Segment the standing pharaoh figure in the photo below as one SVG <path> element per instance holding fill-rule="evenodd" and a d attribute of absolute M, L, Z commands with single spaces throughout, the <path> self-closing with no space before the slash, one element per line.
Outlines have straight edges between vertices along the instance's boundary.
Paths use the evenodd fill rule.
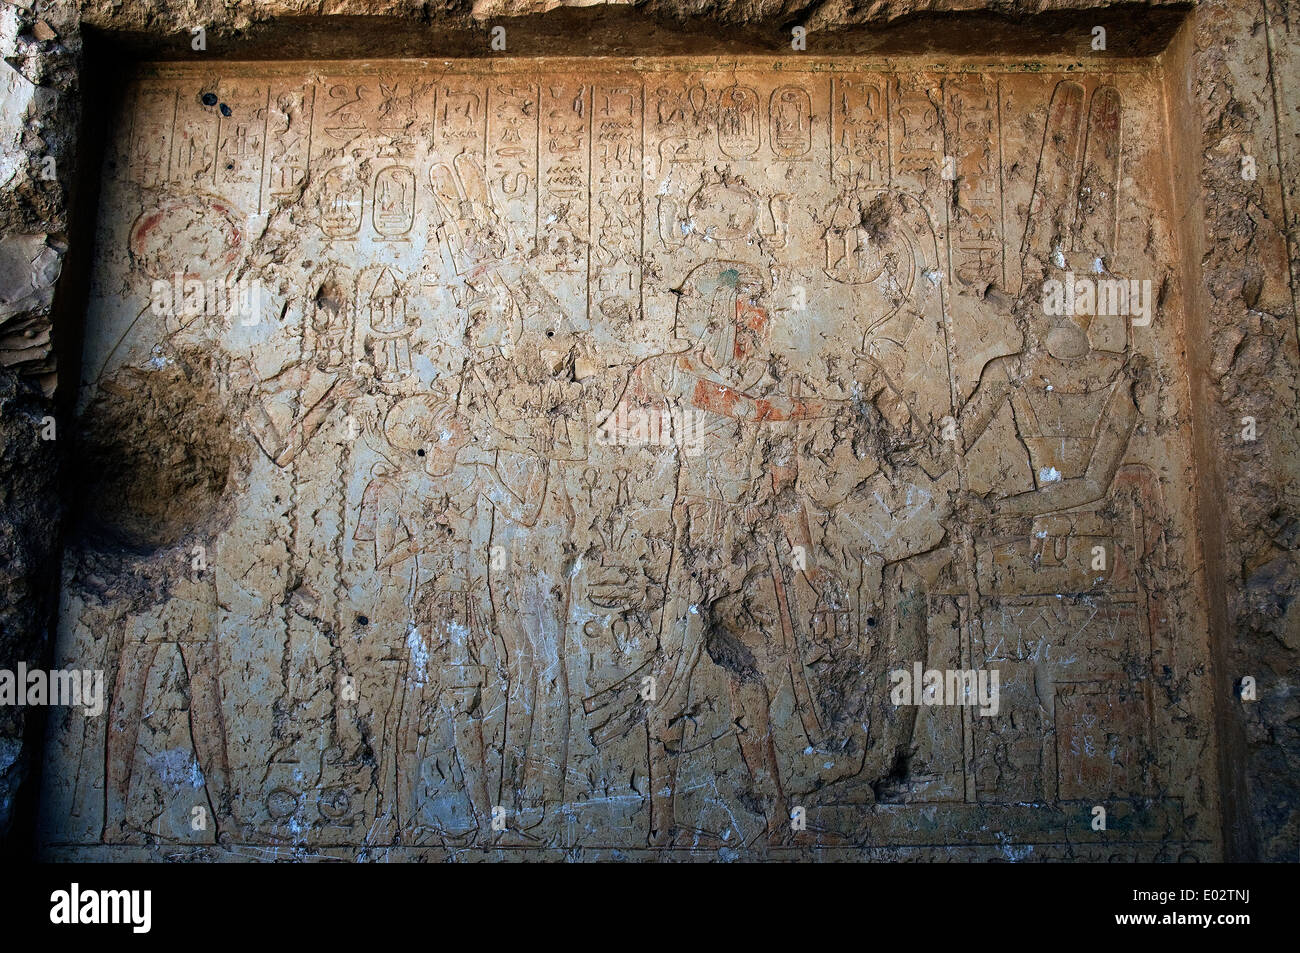
<path fill-rule="evenodd" d="M 783 569 L 794 546 L 811 552 L 806 513 L 793 490 L 796 470 L 788 449 L 788 424 L 832 414 L 830 402 L 802 399 L 771 375 L 769 314 L 761 302 L 764 286 L 755 266 L 722 260 L 699 266 L 682 286 L 678 312 L 679 330 L 687 333 L 683 349 L 638 363 L 617 405 L 606 418 L 606 427 L 650 414 L 680 420 L 690 414 L 693 439 L 704 443 L 698 456 L 679 449 L 678 485 L 672 510 L 674 546 L 654 672 L 659 697 L 649 705 L 651 813 L 651 844 L 671 845 L 677 832 L 675 799 L 680 759 L 691 700 L 691 674 L 705 653 L 726 675 L 740 752 L 763 806 L 767 835 L 775 837 L 789 813 L 770 718 L 771 700 L 779 684 L 791 682 L 804 732 L 814 739 L 821 733 L 799 657 L 796 626 Z M 814 566 L 808 577 L 815 587 L 821 581 Z"/>
<path fill-rule="evenodd" d="M 565 470 L 586 460 L 584 390 L 575 366 L 585 347 L 560 302 L 523 262 L 523 241 L 497 209 L 478 159 L 463 153 L 452 162 L 431 169 L 430 180 L 444 220 L 440 232 L 447 257 L 462 287 L 464 356 L 456 399 L 461 412 L 493 433 L 492 463 L 502 483 L 532 501 L 527 488 L 545 480 L 535 517 L 526 523 L 510 516 L 491 525 L 490 549 L 498 558 L 486 568 L 486 583 L 510 672 L 501 785 L 510 811 L 510 828 L 535 843 L 539 835 L 533 831 L 565 801 L 570 725 L 570 701 L 565 643 L 572 581 L 568 575 L 547 573 L 555 554 L 572 542 L 574 513 L 566 489 Z"/>

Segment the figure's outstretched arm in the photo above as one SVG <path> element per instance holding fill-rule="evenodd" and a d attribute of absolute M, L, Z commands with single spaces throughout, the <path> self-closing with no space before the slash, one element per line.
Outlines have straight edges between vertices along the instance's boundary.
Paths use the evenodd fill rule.
<path fill-rule="evenodd" d="M 993 421 L 1015 385 L 1010 364 L 1018 356 L 1010 355 L 991 360 L 985 367 L 975 391 L 967 400 L 959 412 L 955 422 L 956 433 L 949 439 L 940 434 L 941 445 L 945 447 L 955 437 L 963 452 L 969 451 Z M 927 447 L 917 452 L 917 464 L 931 480 L 936 481 L 951 470 L 954 462 L 953 454 L 941 451 L 937 454 Z"/>
<path fill-rule="evenodd" d="M 957 418 L 957 436 L 964 451 L 969 451 L 993 421 L 1011 393 L 1016 383 L 1012 373 L 1012 362 L 1018 361 L 1018 354 L 991 359 L 985 366 L 976 389 L 963 406 Z"/>
<path fill-rule="evenodd" d="M 536 524 L 545 498 L 550 462 L 540 459 L 530 460 L 530 475 L 521 495 L 515 493 L 504 483 L 494 467 L 486 464 L 477 465 L 484 482 L 481 492 L 486 499 L 503 512 L 508 519 L 522 526 L 530 527 Z"/>
<path fill-rule="evenodd" d="M 691 402 L 695 407 L 735 419 L 762 422 L 776 422 L 820 419 L 834 416 L 838 409 L 849 401 L 819 398 L 803 399 L 794 396 L 776 395 L 765 397 L 754 397 L 720 381 L 700 377 L 696 382 L 691 394 Z"/>
<path fill-rule="evenodd" d="M 278 466 L 286 466 L 315 434 L 323 424 L 336 405 L 359 394 L 355 383 L 345 378 L 340 378 L 334 382 L 324 395 L 296 422 L 292 425 L 286 437 L 281 451 L 273 459 Z"/>
<path fill-rule="evenodd" d="M 321 398 L 289 428 L 287 434 L 281 434 L 273 421 L 262 400 L 255 393 L 249 415 L 249 424 L 256 440 L 263 451 L 277 466 L 283 467 L 293 461 L 297 454 L 320 428 L 336 405 L 359 394 L 359 390 L 353 381 L 339 377 Z"/>
<path fill-rule="evenodd" d="M 420 553 L 423 549 L 422 541 L 418 535 L 418 529 L 406 527 L 395 509 L 386 507 L 378 515 L 375 544 L 377 569 L 386 569 L 399 564 L 404 560 Z M 398 543 L 398 533 L 406 528 L 406 536 Z"/>

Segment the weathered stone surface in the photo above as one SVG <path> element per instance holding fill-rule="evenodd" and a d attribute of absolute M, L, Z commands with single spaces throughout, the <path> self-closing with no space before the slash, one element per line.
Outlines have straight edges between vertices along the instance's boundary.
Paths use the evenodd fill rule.
<path fill-rule="evenodd" d="M 10 669 L 21 659 L 34 666 L 44 660 L 44 650 L 56 588 L 57 540 L 49 528 L 58 525 L 61 509 L 57 484 L 56 442 L 41 439 L 42 428 L 50 421 L 48 402 L 36 390 L 8 372 L 0 375 L 0 435 L 0 504 L 6 517 L 0 524 L 0 591 L 6 596 L 0 621 L 4 650 L 4 667 Z M 0 830 L 6 833 L 32 756 L 22 743 L 32 727 L 25 708 L 0 705 Z"/>
<path fill-rule="evenodd" d="M 1300 510 L 1300 418 L 1295 388 L 1300 366 L 1296 332 L 1296 290 L 1300 285 L 1300 246 L 1297 226 L 1300 174 L 1300 68 L 1295 4 L 1270 1 L 1259 6 L 1220 2 L 1200 4 L 1185 50 L 1178 50 L 1177 73 L 1186 77 L 1190 129 L 1178 147 L 1200 158 L 1198 218 L 1185 239 L 1201 290 L 1197 313 L 1205 322 L 1191 338 L 1206 388 L 1198 399 L 1205 436 L 1198 470 L 1206 497 L 1227 505 L 1206 507 L 1211 605 L 1226 607 L 1215 629 L 1223 632 L 1219 695 L 1232 700 L 1223 729 L 1226 751 L 1241 750 L 1241 756 L 1226 772 L 1225 796 L 1240 805 L 1229 813 L 1228 838 L 1241 855 L 1293 862 L 1300 833 L 1300 706 L 1294 686 L 1300 658 L 1297 630 L 1295 521 Z M 1243 704 L 1237 697 L 1240 679 L 1248 674 L 1260 682 L 1259 702 Z M 1262 163 L 1256 179 L 1241 175 L 1246 156 Z M 1248 417 L 1258 422 L 1257 440 L 1241 439 Z M 1212 543 L 1215 535 L 1222 539 L 1222 569 L 1216 568 Z"/>
<path fill-rule="evenodd" d="M 65 188 L 75 175 L 74 148 L 78 121 L 77 59 L 80 49 L 75 5 L 53 3 L 43 13 L 29 2 L 0 5 L 0 668 L 47 665 L 57 584 L 61 513 L 58 442 L 41 438 L 58 409 L 51 398 L 56 382 L 53 337 L 53 301 L 67 243 L 69 195 Z M 44 712 L 6 705 L 0 712 L 0 844 L 21 853 L 31 850 L 35 792 L 28 780 Z M 65 37 L 62 42 L 42 43 L 30 33 L 37 15 Z M 24 817 L 24 827 L 10 835 L 16 812 Z"/>
<path fill-rule="evenodd" d="M 739 854 L 805 846 L 1014 844 L 1053 855 L 1067 839 L 1088 844 L 1088 807 L 1103 801 L 1128 818 L 1092 850 L 1214 857 L 1216 803 L 1195 765 L 1213 758 L 1203 605 L 1187 552 L 1169 542 L 1194 534 L 1187 399 L 1165 141 L 1141 134 L 1165 108 L 1151 70 L 922 72 L 851 60 L 643 61 L 504 61 L 491 67 L 416 63 L 149 69 L 132 85 L 107 158 L 80 404 L 88 436 L 136 455 L 101 467 L 113 489 L 90 494 L 94 539 L 67 562 L 58 657 L 112 673 L 108 717 L 59 716 L 48 758 L 45 837 L 54 845 L 168 842 L 246 846 L 578 849 L 590 855 L 660 846 Z M 891 702 L 892 670 L 998 671 L 997 712 Z M 1133 294 L 1130 307 L 1073 319 L 1044 315 L 1043 282 L 1075 273 Z M 262 300 L 241 301 L 234 282 L 255 283 Z"/>
<path fill-rule="evenodd" d="M 487 26 L 507 23 L 512 54 L 782 49 L 793 21 L 833 52 L 843 27 L 899 25 L 854 36 L 850 50 L 905 53 L 914 13 L 1134 13 L 1099 2 L 822 5 L 648 3 L 599 9 L 552 3 L 348 4 L 107 3 L 4 6 L 3 243 L 25 272 L 14 367 L 53 389 L 48 282 L 60 273 L 74 135 L 79 21 L 151 56 L 189 58 L 189 29 L 208 26 L 209 63 L 143 74 L 113 127 L 79 408 L 91 478 L 72 492 L 90 503 L 65 564 L 59 665 L 105 665 L 114 684 L 108 716 L 52 715 L 43 839 L 49 857 L 218 857 L 296 846 L 302 856 L 433 856 L 471 844 L 627 856 L 665 842 L 713 857 L 865 848 L 856 856 L 1291 857 L 1300 820 L 1294 727 L 1296 450 L 1295 42 L 1287 3 L 1203 2 L 1159 61 L 1088 57 L 1088 34 L 1030 29 L 1033 71 L 994 57 L 1016 34 L 931 21 L 933 49 L 982 61 L 804 59 L 457 63 L 455 92 L 480 95 L 481 136 L 439 139 L 438 90 L 449 64 L 222 66 L 213 56 L 338 54 L 341 23 L 366 55 L 487 55 Z M 1105 277 L 1150 278 L 1161 302 L 1149 328 L 1095 318 L 1082 362 L 1076 332 L 1043 333 L 1041 280 L 1100 260 Z M 909 651 L 928 666 L 1001 669 L 1002 712 L 890 706 L 887 673 Z M 260 321 L 143 313 L 153 280 L 181 275 L 262 280 Z M 49 552 L 14 532 L 1 612 L 5 659 L 40 659 L 41 613 L 27 594 L 52 581 Z M 19 527 L 57 497 L 48 445 L 6 497 L 5 526 Z M 632 142 L 614 125 L 602 141 L 598 94 L 627 84 L 645 113 Z M 836 119 L 837 100 L 852 117 L 852 77 L 876 82 L 886 115 L 874 132 Z M 806 86 L 813 141 L 805 161 L 782 121 L 785 86 Z M 442 473 L 427 419 L 474 438 Z M 24 762 L 16 720 L 4 724 L 0 776 L 12 789 Z M 673 433 L 677 447 L 635 447 L 695 409 L 716 426 Z M 36 447 L 31 420 L 4 406 L 6 447 Z M 586 164 L 548 169 L 543 153 L 576 137 Z M 1073 485 L 1098 495 L 1074 512 L 1039 502 Z M 679 96 L 681 130 L 658 124 L 660 85 Z M 767 831 L 794 804 L 807 808 L 809 832 Z M 1090 833 L 1087 809 L 1098 801 L 1114 809 L 1110 833 Z M 580 100 L 590 126 L 542 130 Z M 583 95 L 542 110 L 549 80 Z M 1163 26 L 1128 50 L 1146 57 L 1169 41 Z M 510 141 L 532 123 L 534 167 Z M 1234 696 L 1244 675 L 1259 680 L 1259 703 Z M 172 89 L 174 112 L 136 135 Z M 978 100 L 988 94 L 1000 109 L 986 132 Z M 1133 394 L 1131 407 L 1092 407 L 1116 391 Z M 206 806 L 217 822 L 195 832 L 192 807 Z M 430 82 L 407 123 L 401 99 Z M 1093 572 L 1092 545 L 1121 556 Z M 934 121 L 942 149 L 910 133 Z M 499 804 L 510 830 L 477 820 Z M 644 675 L 656 677 L 656 703 L 638 697 Z M 51 183 L 32 157 L 60 158 Z M 884 130 L 883 155 L 859 149 Z"/>

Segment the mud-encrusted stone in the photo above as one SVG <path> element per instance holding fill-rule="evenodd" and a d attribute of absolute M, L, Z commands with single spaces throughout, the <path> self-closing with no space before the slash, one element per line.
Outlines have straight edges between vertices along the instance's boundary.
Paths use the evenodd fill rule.
<path fill-rule="evenodd" d="M 217 820 L 198 840 L 309 845 L 349 856 L 380 842 L 425 851 L 472 841 L 482 810 L 504 802 L 521 842 L 592 848 L 720 837 L 728 823 L 767 834 L 794 797 L 848 842 L 868 805 L 953 797 L 1029 843 L 1034 823 L 987 805 L 1127 793 L 1149 799 L 1138 828 L 1211 841 L 1232 856 L 1290 859 L 1300 829 L 1300 751 L 1294 683 L 1300 640 L 1296 301 L 1300 156 L 1294 4 L 1202 1 L 1162 59 L 1102 81 L 1077 71 L 1087 106 L 1113 84 L 1129 118 L 1167 100 L 1176 127 L 1125 139 L 1117 259 L 1129 277 L 1151 277 L 1161 301 L 1153 333 L 1122 346 L 1103 383 L 1133 394 L 1137 418 L 1095 511 L 1108 526 L 1141 516 L 1162 533 L 1134 536 L 1133 591 L 1171 615 L 1171 646 L 1135 622 L 1148 647 L 1106 642 L 1131 622 L 1108 626 L 1095 672 L 1106 691 L 1057 690 L 1045 716 L 1039 704 L 1053 677 L 1028 659 L 1006 664 L 1003 705 L 1021 714 L 948 757 L 924 719 L 906 724 L 853 676 L 913 658 L 944 669 L 941 632 L 958 632 L 960 668 L 984 645 L 961 607 L 992 597 L 975 630 L 1037 631 L 1010 618 L 1056 540 L 1090 537 L 1077 516 L 1043 514 L 1028 536 L 1049 541 L 1026 568 L 1009 556 L 982 575 L 980 539 L 995 522 L 982 503 L 1069 477 L 1057 459 L 1016 476 L 1040 451 L 1022 416 L 992 422 L 983 450 L 961 445 L 966 498 L 899 531 L 908 495 L 945 474 L 942 401 L 959 419 L 986 374 L 1023 384 L 1042 370 L 1027 286 L 1059 272 L 1052 241 L 1077 208 L 1038 200 L 1043 128 L 1074 96 L 1067 75 L 1005 73 L 1008 157 L 1002 156 L 1001 246 L 1024 280 L 961 262 L 986 236 L 962 224 L 981 209 L 951 99 L 936 108 L 958 166 L 955 186 L 941 172 L 943 156 L 886 155 L 882 165 L 923 197 L 918 208 L 832 193 L 805 218 L 768 176 L 799 147 L 799 130 L 776 142 L 776 87 L 759 70 L 708 114 L 708 152 L 657 153 L 648 174 L 666 201 L 639 201 L 640 228 L 672 253 L 631 250 L 634 295 L 621 282 L 615 182 L 593 194 L 588 220 L 611 234 L 593 245 L 582 291 L 539 265 L 581 261 L 587 246 L 566 205 L 518 247 L 520 268 L 495 263 L 526 210 L 509 206 L 507 168 L 483 168 L 493 202 L 477 204 L 465 167 L 416 165 L 415 207 L 460 285 L 419 262 L 349 255 L 353 185 L 365 189 L 356 218 L 372 244 L 402 240 L 404 183 L 370 127 L 397 104 L 355 115 L 365 146 L 356 180 L 290 161 L 248 166 L 234 140 L 212 140 L 212 187 L 136 180 L 151 202 L 107 198 L 109 247 L 89 312 L 82 466 L 96 471 L 57 487 L 60 439 L 44 442 L 38 422 L 58 414 L 53 306 L 64 275 L 76 168 L 83 24 L 147 55 L 191 60 L 190 30 L 203 25 L 214 59 L 269 40 L 303 59 L 337 49 L 334 22 L 377 51 L 406 24 L 448 37 L 445 54 L 492 56 L 487 28 L 504 23 L 512 52 L 583 54 L 575 25 L 648 23 L 635 53 L 786 48 L 791 25 L 809 27 L 809 57 L 847 27 L 899 28 L 932 13 L 937 48 L 1000 49 L 997 31 L 944 31 L 943 14 L 1106 15 L 1107 0 L 903 0 L 865 4 L 359 0 L 256 3 L 30 2 L 0 4 L 0 461 L 0 666 L 47 663 L 63 492 L 84 495 L 64 583 L 64 659 L 108 669 L 119 725 L 148 697 L 162 714 L 151 737 L 105 749 L 95 730 L 71 745 L 69 715 L 52 719 L 48 842 L 192 841 L 183 794 L 201 798 Z M 814 416 L 759 454 L 768 488 L 710 532 L 680 480 L 660 486 L 649 450 L 630 466 L 556 451 L 573 422 L 673 392 L 662 354 L 706 355 L 755 332 L 691 309 L 708 294 L 797 327 L 789 287 L 798 284 L 824 322 L 822 290 L 881 286 L 856 255 L 881 248 L 886 286 L 925 214 L 958 254 L 952 270 L 917 253 L 911 288 L 887 287 L 857 311 L 858 339 L 769 355 L 759 391 L 734 388 L 775 420 L 783 399 L 848 401 L 839 416 Z M 500 527 L 475 560 L 507 560 L 496 591 L 550 632 L 546 606 L 565 605 L 558 670 L 523 621 L 500 623 L 509 665 L 460 658 L 429 632 L 462 620 L 397 550 L 426 519 L 449 537 L 421 536 L 425 561 L 455 541 L 452 519 L 423 498 L 467 467 L 431 472 L 428 421 L 460 440 L 475 473 L 492 461 L 508 497 L 479 496 Z M 260 278 L 278 307 L 258 350 L 218 321 L 142 321 L 117 338 L 173 263 L 221 260 L 238 234 L 235 278 Z M 173 74 L 179 108 L 234 129 L 262 91 L 268 137 L 316 121 L 282 78 L 223 77 L 212 64 Z M 414 304 L 416 328 L 456 313 L 445 337 L 413 349 L 421 386 L 402 390 L 385 346 L 396 301 Z M 696 606 L 705 632 L 687 700 L 673 696 L 679 661 L 662 625 L 674 598 Z M 682 769 L 716 788 L 676 804 L 650 783 L 676 766 L 682 729 L 710 734 L 713 763 Z M 0 831 L 30 759 L 22 710 L 0 709 Z M 858 758 L 858 786 L 807 761 L 790 739 L 820 721 L 829 762 Z M 785 704 L 772 676 L 813 632 L 833 648 L 801 659 L 809 682 Z M 100 772 L 100 806 L 62 828 L 78 795 L 61 781 L 73 761 Z M 1144 702 L 1189 715 L 1150 749 L 1137 736 Z M 1081 605 L 1105 619 L 1124 599 L 1089 591 L 1042 626 L 1067 633 Z M 1110 718 L 1122 758 L 1089 761 L 1086 726 Z M 907 547 L 892 557 L 854 543 L 874 532 L 872 505 Z M 759 90 L 761 170 L 751 168 L 746 86 Z M 667 507 L 663 514 L 613 540 L 621 506 Z M 845 245 L 795 282 L 802 241 Z M 890 329 L 941 288 L 947 303 L 919 314 L 890 357 Z M 753 241 L 709 258 L 691 247 L 749 227 Z M 810 577 L 784 554 L 811 515 Z M 639 697 L 643 674 L 670 682 L 671 713 Z M 539 409 L 552 446 L 522 446 L 521 420 Z M 510 719 L 538 725 L 533 742 L 491 721 L 493 691 Z M 1083 164 L 1086 217 L 1098 222 L 1099 169 Z M 515 310 L 537 341 L 494 340 Z M 319 110 L 343 86 L 301 77 Z M 857 559 L 855 588 L 816 570 Z M 543 510 L 506 515 L 541 479 Z M 900 60 L 884 72 L 921 91 L 928 82 Z M 628 730 L 641 730 L 643 767 L 624 754 Z M 141 169 L 126 147 L 105 182 Z M 333 339 L 334 323 L 365 320 L 370 332 Z M 1172 153 L 1168 179 L 1153 178 L 1152 150 Z M 698 73 L 711 101 L 725 91 L 702 60 Z M 657 165 L 665 159 L 700 180 L 687 188 Z M 862 659 L 835 640 L 846 614 Z M 1257 702 L 1231 696 L 1244 676 L 1258 681 Z M 480 354 L 476 392 L 457 350 Z M 482 750 L 495 769 L 468 770 L 463 752 Z M 906 851 L 907 825 L 875 836 Z M 883 366 L 879 390 L 860 373 L 864 359 Z M 949 365 L 913 380 L 925 353 Z M 361 685 L 352 709 L 342 701 L 346 677 Z M 241 188 L 257 179 L 259 220 Z M 442 737 L 427 724 L 448 698 Z M 457 215 L 496 223 L 458 232 Z M 257 739 L 232 750 L 232 724 Z M 1185 317 L 1186 351 L 1168 335 Z M 380 698 L 402 685 L 415 703 Z M 700 110 L 683 87 L 683 119 Z M 591 817 L 626 803 L 627 818 Z M 833 160 L 815 174 L 843 182 Z M 734 261 L 710 277 L 694 266 Z M 467 402 L 449 416 L 448 391 Z M 1116 671 L 1139 695 L 1113 688 Z"/>

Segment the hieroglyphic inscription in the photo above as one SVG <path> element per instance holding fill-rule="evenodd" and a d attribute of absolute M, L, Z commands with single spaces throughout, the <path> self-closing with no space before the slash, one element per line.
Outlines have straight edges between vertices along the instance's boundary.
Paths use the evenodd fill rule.
<path fill-rule="evenodd" d="M 47 779 L 51 842 L 85 849 L 157 842 L 439 856 L 464 847 L 584 852 L 683 850 L 705 855 L 877 847 L 943 852 L 1017 842 L 1054 857 L 1089 839 L 1088 805 L 1126 801 L 1134 819 L 1115 849 L 1136 855 L 1204 849 L 1215 807 L 1187 767 L 1209 744 L 1172 721 L 1205 706 L 1201 605 L 1189 557 L 1168 546 L 1189 524 L 1179 290 L 1168 272 L 1164 154 L 1139 133 L 1160 95 L 1146 73 L 952 72 L 865 63 L 663 62 L 500 62 L 487 67 L 410 63 L 240 66 L 218 80 L 185 66 L 149 67 L 132 88 L 103 202 L 82 411 L 180 379 L 207 381 L 218 396 L 212 424 L 232 450 L 221 499 L 146 555 L 88 551 L 70 558 L 59 652 L 112 672 L 111 730 L 73 714 L 52 732 Z M 1043 282 L 1069 274 L 1149 279 L 1167 290 L 1150 325 L 1121 314 L 1048 313 Z M 148 308 L 157 280 L 257 277 L 266 300 L 249 322 Z M 995 711 L 921 689 L 926 671 L 999 673 Z M 159 582 L 160 597 L 114 597 L 114 575 Z M 918 685 L 913 702 L 890 690 L 899 669 Z"/>

